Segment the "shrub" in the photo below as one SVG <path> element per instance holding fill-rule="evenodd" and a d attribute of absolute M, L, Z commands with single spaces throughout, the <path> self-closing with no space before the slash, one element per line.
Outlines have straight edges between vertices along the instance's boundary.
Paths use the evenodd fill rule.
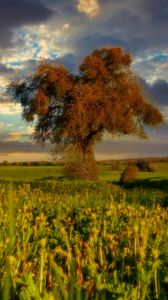
<path fill-rule="evenodd" d="M 6 160 L 5 159 L 2 163 L 3 166 L 6 166 L 11 165 L 9 164 L 11 163 Z"/>
<path fill-rule="evenodd" d="M 136 165 L 131 165 L 133 164 L 129 165 L 126 167 L 121 175 L 120 179 L 120 183 L 124 184 L 134 181 L 137 177 L 137 169 Z"/>
<path fill-rule="evenodd" d="M 136 162 L 136 165 L 139 171 L 150 172 L 154 172 L 154 166 L 148 161 L 140 160 Z"/>
<path fill-rule="evenodd" d="M 69 147 L 69 152 L 67 152 L 64 160 L 65 162 L 63 170 L 65 177 L 72 179 L 92 180 L 96 180 L 97 178 L 97 165 L 93 155 L 89 152 L 86 160 L 83 160 L 83 156 L 81 154 L 80 149 L 79 149 L 76 147 L 71 147 L 70 149 Z"/>
<path fill-rule="evenodd" d="M 70 179 L 83 179 L 83 180 L 87 179 L 91 180 L 95 180 L 97 179 L 96 170 L 97 169 L 96 162 L 91 160 L 90 162 L 87 162 L 87 164 L 83 162 L 78 160 L 75 160 L 65 164 L 63 171 L 63 172 L 65 176 L 66 177 Z"/>

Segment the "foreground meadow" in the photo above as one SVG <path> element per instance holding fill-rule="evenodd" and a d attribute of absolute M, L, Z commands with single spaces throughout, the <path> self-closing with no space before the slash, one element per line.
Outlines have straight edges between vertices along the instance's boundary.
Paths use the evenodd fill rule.
<path fill-rule="evenodd" d="M 55 181 L 41 181 L 29 183 L 0 183 L 0 299 L 34 300 L 115 299 L 133 300 L 158 299 L 166 300 L 168 296 L 168 238 L 167 223 L 168 219 L 167 208 L 167 191 L 158 190 L 146 190 L 142 188 L 126 190 L 112 184 L 103 182 L 94 183 L 69 182 L 59 180 Z"/>

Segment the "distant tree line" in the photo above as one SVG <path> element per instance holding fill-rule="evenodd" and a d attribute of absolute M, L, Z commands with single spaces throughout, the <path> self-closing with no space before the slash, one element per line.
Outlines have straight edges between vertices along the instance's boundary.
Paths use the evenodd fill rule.
<path fill-rule="evenodd" d="M 148 157 L 150 158 L 132 159 L 120 159 L 105 160 L 97 161 L 97 164 L 100 165 L 112 165 L 112 169 L 119 170 L 121 164 L 122 165 L 134 164 L 138 166 L 138 165 L 142 165 L 144 163 L 152 162 L 150 163 L 159 162 L 168 162 L 168 157 Z M 0 166 L 60 166 L 58 165 L 63 166 L 64 164 L 63 162 L 53 161 L 24 161 L 10 162 L 6 160 L 5 160 L 1 162 L 0 161 Z"/>
<path fill-rule="evenodd" d="M 151 162 L 168 162 L 168 157 L 148 157 L 144 158 L 138 158 L 122 159 L 115 159 L 105 160 L 97 161 L 97 164 L 102 165 L 109 165 L 114 163 L 118 163 L 119 162 L 121 164 L 129 164 L 133 163 L 135 164 L 140 161 Z"/>
<path fill-rule="evenodd" d="M 10 162 L 6 160 L 5 160 L 1 162 L 0 165 L 1 166 L 53 166 L 64 165 L 61 162 L 57 163 L 59 162 L 45 161 L 24 161 L 14 162 Z"/>

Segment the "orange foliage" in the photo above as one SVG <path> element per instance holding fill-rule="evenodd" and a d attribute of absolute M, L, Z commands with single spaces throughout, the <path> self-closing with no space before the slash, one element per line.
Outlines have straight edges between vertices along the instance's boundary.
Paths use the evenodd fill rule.
<path fill-rule="evenodd" d="M 148 102 L 144 94 L 136 76 L 131 69 L 131 57 L 129 53 L 124 52 L 120 47 L 115 48 L 106 48 L 94 50 L 90 56 L 87 56 L 79 67 L 79 75 L 75 75 L 68 72 L 63 66 L 59 65 L 53 66 L 47 63 L 42 63 L 37 69 L 34 75 L 21 82 L 12 82 L 9 89 L 12 90 L 14 99 L 21 103 L 23 110 L 23 118 L 31 122 L 36 115 L 37 119 L 34 137 L 39 141 L 44 141 L 48 139 L 53 143 L 58 143 L 79 145 L 81 152 L 85 156 L 89 147 L 102 138 L 104 133 L 108 132 L 114 135 L 121 134 L 129 134 L 145 137 L 144 126 L 157 126 L 163 122 L 163 118 L 158 109 Z"/>

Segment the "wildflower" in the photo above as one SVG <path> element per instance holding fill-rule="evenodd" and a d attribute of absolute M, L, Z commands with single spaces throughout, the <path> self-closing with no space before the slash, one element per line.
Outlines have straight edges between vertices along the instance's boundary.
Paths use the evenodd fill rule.
<path fill-rule="evenodd" d="M 159 256 L 159 250 L 156 248 L 155 247 L 152 251 L 152 252 L 153 257 L 156 261 Z"/>
<path fill-rule="evenodd" d="M 13 264 L 15 260 L 15 257 L 11 255 L 8 256 L 8 261 L 10 265 L 14 265 Z"/>
<path fill-rule="evenodd" d="M 43 248 L 45 248 L 47 243 L 47 239 L 46 238 L 42 238 L 40 241 L 40 244 L 41 248 L 45 249 Z"/>

